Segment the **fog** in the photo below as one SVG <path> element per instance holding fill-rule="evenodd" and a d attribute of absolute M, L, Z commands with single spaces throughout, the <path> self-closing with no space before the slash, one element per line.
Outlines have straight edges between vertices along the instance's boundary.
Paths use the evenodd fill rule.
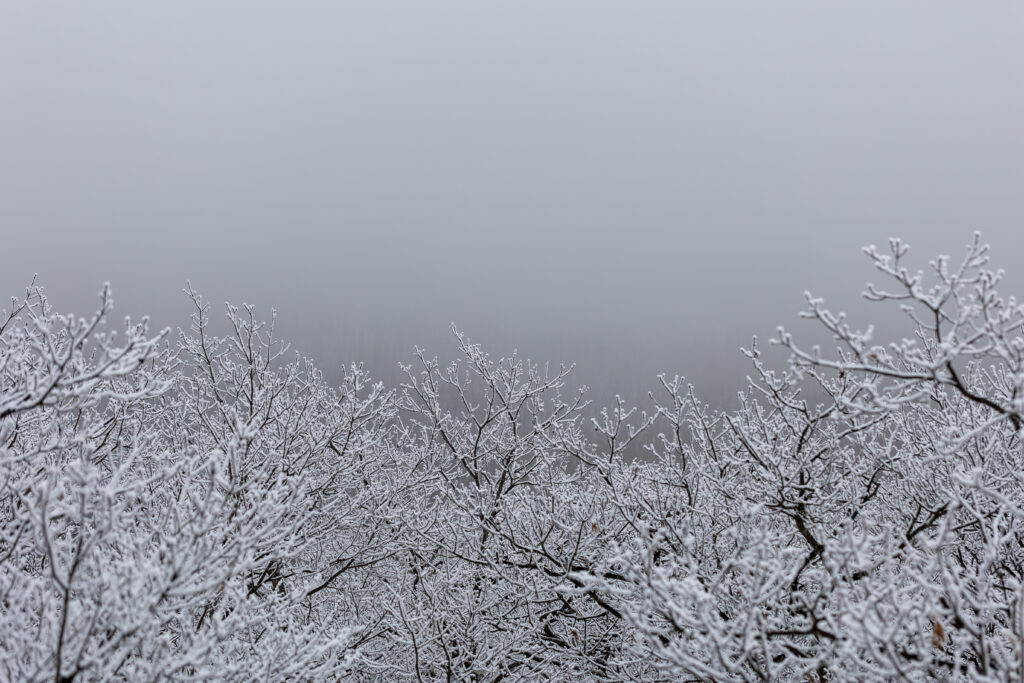
<path fill-rule="evenodd" d="M 187 325 L 186 280 L 214 303 L 246 301 L 279 312 L 279 331 L 329 371 L 356 359 L 390 382 L 414 345 L 451 355 L 450 321 L 499 355 L 517 349 L 538 361 L 577 361 L 577 377 L 602 396 L 643 394 L 659 372 L 686 374 L 712 402 L 728 402 L 749 372 L 737 348 L 796 321 L 807 288 L 869 323 L 872 313 L 857 298 L 867 280 L 878 280 L 859 248 L 900 235 L 921 267 L 937 253 L 959 254 L 975 229 L 992 245 L 994 265 L 1007 268 L 1006 293 L 1024 294 L 1024 4 L 939 2 L 836 3 L 587 2 L 150 3 L 2 3 L 0 14 L 0 295 L 15 295 L 38 273 L 56 307 L 88 314 L 104 281 L 112 282 L 118 315 L 149 314 L 157 327 Z"/>

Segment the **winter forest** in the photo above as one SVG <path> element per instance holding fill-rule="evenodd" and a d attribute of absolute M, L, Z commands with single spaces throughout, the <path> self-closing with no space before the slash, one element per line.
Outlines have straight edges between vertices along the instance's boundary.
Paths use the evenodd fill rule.
<path fill-rule="evenodd" d="M 354 365 L 331 387 L 311 360 L 295 355 L 251 306 L 216 308 L 190 289 L 195 313 L 181 331 L 150 331 L 145 320 L 117 324 L 109 288 L 92 316 L 61 314 L 36 282 L 0 316 L 0 681 L 708 681 L 1021 680 L 1024 676 L 1024 307 L 997 291 L 1002 273 L 989 267 L 989 249 L 976 237 L 962 257 L 915 261 L 902 241 L 864 250 L 878 272 L 863 296 L 904 313 L 902 337 L 878 339 L 808 294 L 806 313 L 835 343 L 809 347 L 781 327 L 773 340 L 790 360 L 773 370 L 756 342 L 745 353 L 751 376 L 736 410 L 712 411 L 683 377 L 660 376 L 650 388 L 653 412 L 616 402 L 603 409 L 563 390 L 570 367 L 551 369 L 517 357 L 495 359 L 456 330 L 460 361 L 444 366 L 417 348 L 401 386 L 383 386 Z"/>

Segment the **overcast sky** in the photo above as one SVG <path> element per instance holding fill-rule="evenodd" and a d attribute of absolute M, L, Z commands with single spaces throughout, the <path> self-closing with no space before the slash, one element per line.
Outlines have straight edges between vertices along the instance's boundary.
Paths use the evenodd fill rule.
<path fill-rule="evenodd" d="M 214 302 L 243 301 L 278 310 L 283 333 L 327 367 L 358 359 L 385 377 L 416 343 L 446 354 L 450 320 L 500 354 L 515 348 L 539 360 L 578 360 L 580 379 L 603 392 L 649 386 L 658 371 L 685 374 L 713 399 L 734 394 L 747 370 L 736 348 L 795 320 L 808 288 L 853 311 L 864 282 L 876 278 L 859 248 L 898 234 L 911 243 L 922 266 L 937 252 L 958 254 L 976 228 L 993 245 L 995 264 L 1009 269 L 1007 289 L 1024 296 L 1024 5 L 1020 2 L 449 2 L 3 2 L 0 8 L 0 294 L 18 294 L 36 271 L 57 307 L 87 314 L 103 281 L 112 282 L 119 314 L 149 313 L 159 325 L 184 325 L 189 308 L 180 291 L 187 279 Z"/>

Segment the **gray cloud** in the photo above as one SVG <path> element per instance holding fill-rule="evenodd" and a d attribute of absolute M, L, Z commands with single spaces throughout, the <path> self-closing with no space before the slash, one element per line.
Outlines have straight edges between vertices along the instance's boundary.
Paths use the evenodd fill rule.
<path fill-rule="evenodd" d="M 747 372 L 735 349 L 780 323 L 792 323 L 808 288 L 858 312 L 857 292 L 872 273 L 858 248 L 901 234 L 923 263 L 937 252 L 957 253 L 976 228 L 993 244 L 996 264 L 1011 269 L 1008 290 L 1024 291 L 1019 258 L 1024 246 L 1024 7 L 1019 3 L 894 2 L 874 5 L 801 3 L 606 3 L 602 2 L 518 3 L 7 3 L 0 11 L 0 292 L 15 294 L 37 270 L 59 307 L 87 312 L 102 281 L 112 281 L 120 313 L 151 313 L 158 324 L 183 324 L 189 308 L 180 290 L 187 278 L 212 301 L 247 301 L 281 310 L 281 330 L 326 366 L 360 358 L 386 376 L 415 343 L 447 353 L 449 320 L 501 354 L 515 347 L 540 360 L 578 360 L 582 380 L 602 391 L 634 392 L 661 371 L 684 373 L 718 401 L 732 395 Z"/>

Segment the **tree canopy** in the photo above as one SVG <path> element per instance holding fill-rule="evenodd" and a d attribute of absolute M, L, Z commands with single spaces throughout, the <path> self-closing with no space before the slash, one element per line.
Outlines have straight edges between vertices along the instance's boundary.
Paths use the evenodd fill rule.
<path fill-rule="evenodd" d="M 596 412 L 582 393 L 566 391 L 567 366 L 552 370 L 517 357 L 494 359 L 456 330 L 460 360 L 445 366 L 418 348 L 401 387 L 384 387 L 355 365 L 332 387 L 311 360 L 293 354 L 251 307 L 226 307 L 227 333 L 212 333 L 209 305 L 194 291 L 191 326 L 178 334 L 149 332 L 146 319 L 112 329 L 109 288 L 92 318 L 58 314 L 35 283 L 0 316 L 0 679 L 15 681 L 335 680 L 496 681 L 528 680 L 699 681 L 1024 680 L 1024 307 L 997 292 L 1001 274 L 988 268 L 988 248 L 975 236 L 962 259 L 936 258 L 925 273 L 907 268 L 903 242 L 865 251 L 885 280 L 866 289 L 867 299 L 906 313 L 905 338 L 879 341 L 809 295 L 806 313 L 834 339 L 834 349 L 804 346 L 782 327 L 772 342 L 788 352 L 785 368 L 768 363 L 756 343 L 745 352 L 753 371 L 735 410 L 712 410 L 681 377 L 658 377 L 647 412 L 617 401 Z"/>

